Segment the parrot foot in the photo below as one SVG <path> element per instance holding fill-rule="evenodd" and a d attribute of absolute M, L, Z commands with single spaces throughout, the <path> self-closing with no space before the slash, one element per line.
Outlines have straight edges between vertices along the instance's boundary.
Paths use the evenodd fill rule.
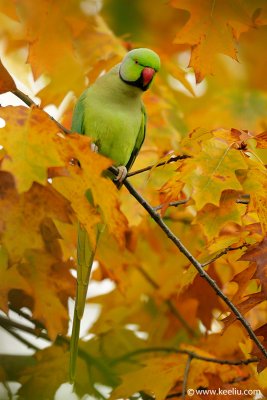
<path fill-rule="evenodd" d="M 114 180 L 115 182 L 122 183 L 125 179 L 127 176 L 127 172 L 128 174 L 127 168 L 124 166 L 118 166 L 117 168 L 119 172 L 115 179 Z"/>
<path fill-rule="evenodd" d="M 91 151 L 97 153 L 98 153 L 98 147 L 95 143 L 91 143 Z"/>

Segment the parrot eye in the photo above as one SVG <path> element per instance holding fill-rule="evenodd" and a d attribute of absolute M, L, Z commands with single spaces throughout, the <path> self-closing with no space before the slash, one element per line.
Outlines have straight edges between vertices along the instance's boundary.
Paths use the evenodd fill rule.
<path fill-rule="evenodd" d="M 138 65 L 138 61 L 136 60 L 134 60 L 136 65 L 137 63 Z"/>

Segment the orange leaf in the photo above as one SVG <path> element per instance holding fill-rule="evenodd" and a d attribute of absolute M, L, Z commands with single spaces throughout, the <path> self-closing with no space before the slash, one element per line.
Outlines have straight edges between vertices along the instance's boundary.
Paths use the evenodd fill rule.
<path fill-rule="evenodd" d="M 262 290 L 264 291 L 265 295 L 267 295 L 267 237 L 265 237 L 261 242 L 249 247 L 245 254 L 240 258 L 240 260 L 247 261 L 249 261 L 256 265 L 256 271 L 253 277 L 253 278 L 257 278 L 259 279 L 262 286 Z"/>
<path fill-rule="evenodd" d="M 0 59 L 0 94 L 3 93 L 10 91 L 12 91 L 16 89 L 16 86 L 14 80 L 5 68 Z"/>
<path fill-rule="evenodd" d="M 237 61 L 237 53 L 236 40 L 242 32 L 248 30 L 251 23 L 249 16 L 239 0 L 226 0 L 222 2 L 215 2 L 212 0 L 206 0 L 199 2 L 192 0 L 171 0 L 170 3 L 173 7 L 186 10 L 190 12 L 190 17 L 188 21 L 182 29 L 177 34 L 174 42 L 178 44 L 189 44 L 192 48 L 192 52 L 189 66 L 194 68 L 197 82 L 201 82 L 207 74 L 212 74 L 214 69 L 215 56 L 219 53 L 227 54 Z"/>

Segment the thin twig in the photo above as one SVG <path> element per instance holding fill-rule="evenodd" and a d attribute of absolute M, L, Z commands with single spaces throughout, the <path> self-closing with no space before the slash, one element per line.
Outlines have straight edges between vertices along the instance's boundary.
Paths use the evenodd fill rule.
<path fill-rule="evenodd" d="M 151 165 L 135 171 L 131 172 L 130 171 L 127 175 L 127 178 L 150 170 L 153 168 L 157 168 L 158 167 L 163 166 L 170 163 L 185 159 L 192 157 L 188 155 L 179 155 L 177 156 L 172 156 L 168 161 L 164 161 L 159 163 L 155 165 Z"/>
<path fill-rule="evenodd" d="M 40 350 L 39 348 L 32 343 L 27 340 L 16 332 L 11 328 L 7 326 L 2 326 L 6 331 L 20 342 L 22 343 L 29 348 L 30 348 L 36 351 Z"/>
<path fill-rule="evenodd" d="M 224 365 L 236 365 L 234 366 L 243 365 L 247 365 L 251 363 L 255 363 L 260 360 L 256 357 L 243 360 L 233 360 L 219 359 L 211 357 L 202 356 L 192 351 L 183 349 L 179 349 L 174 347 L 152 347 L 150 348 L 145 348 L 139 349 L 125 354 L 112 360 L 109 365 L 115 365 L 122 362 L 126 361 L 131 358 L 145 353 L 152 353 L 161 352 L 165 353 L 184 354 L 189 356 L 193 359 Z"/>
<path fill-rule="evenodd" d="M 185 399 L 186 397 L 187 384 L 189 373 L 191 362 L 193 357 L 190 355 L 188 355 L 188 356 L 185 368 L 183 381 L 182 390 L 182 398 Z"/>
<path fill-rule="evenodd" d="M 181 241 L 169 228 L 164 222 L 158 213 L 154 211 L 152 207 L 134 188 L 127 179 L 123 183 L 131 195 L 136 198 L 136 199 L 149 214 L 167 236 L 175 245 L 179 249 L 181 253 L 185 255 L 188 260 L 192 263 L 199 273 L 200 276 L 207 281 L 209 285 L 213 288 L 217 295 L 223 300 L 236 316 L 248 333 L 250 337 L 266 358 L 267 358 L 267 351 L 259 340 L 256 335 L 253 331 L 248 322 L 243 316 L 237 308 L 230 300 L 221 290 L 215 281 L 209 275 L 203 268 L 201 263 L 194 257 L 184 245 Z"/>
<path fill-rule="evenodd" d="M 36 326 L 36 328 L 38 328 L 42 330 L 45 329 L 45 326 L 37 320 L 34 319 L 25 312 L 10 305 L 9 308 L 11 310 L 28 321 Z"/>
<path fill-rule="evenodd" d="M 154 210 L 157 211 L 163 208 L 164 207 L 168 208 L 169 207 L 176 207 L 180 205 L 185 204 L 189 201 L 189 199 L 185 199 L 183 200 L 170 202 L 168 203 L 163 203 L 157 206 L 153 207 Z"/>
<path fill-rule="evenodd" d="M 34 102 L 31 98 L 24 93 L 18 89 L 16 89 L 12 91 L 12 93 L 24 102 L 24 103 L 30 107 L 34 107 L 39 108 L 39 105 Z M 51 116 L 45 111 L 43 110 L 56 125 L 66 134 L 70 134 L 72 132 L 66 128 Z"/>
<path fill-rule="evenodd" d="M 13 399 L 13 395 L 11 389 L 9 385 L 9 382 L 3 382 L 3 386 L 4 386 L 6 390 L 8 395 L 8 399 L 11 400 Z"/>
<path fill-rule="evenodd" d="M 241 249 L 244 247 L 249 247 L 250 245 L 250 244 L 245 242 L 241 245 L 237 247 L 233 247 L 229 246 L 220 252 L 216 254 L 213 258 L 208 261 L 204 263 L 202 263 L 202 267 L 204 267 L 212 263 L 224 255 L 225 255 L 229 252 L 236 250 Z"/>

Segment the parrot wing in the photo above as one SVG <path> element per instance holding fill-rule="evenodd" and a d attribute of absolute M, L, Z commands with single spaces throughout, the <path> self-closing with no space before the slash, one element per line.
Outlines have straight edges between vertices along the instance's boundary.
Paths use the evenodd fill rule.
<path fill-rule="evenodd" d="M 140 150 L 145 138 L 146 132 L 146 126 L 147 118 L 145 108 L 142 102 L 142 117 L 141 124 L 138 135 L 136 141 L 135 145 L 130 158 L 126 166 L 128 172 L 130 170 Z"/>

